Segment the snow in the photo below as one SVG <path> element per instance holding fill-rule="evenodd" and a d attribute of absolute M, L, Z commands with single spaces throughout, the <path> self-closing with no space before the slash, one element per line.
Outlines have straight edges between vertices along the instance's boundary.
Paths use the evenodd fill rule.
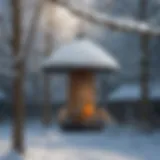
<path fill-rule="evenodd" d="M 119 65 L 115 59 L 113 58 L 109 52 L 105 51 L 96 44 L 95 44 L 89 40 L 85 39 L 83 40 L 76 40 L 59 48 L 58 50 L 52 53 L 51 57 L 45 61 L 44 66 L 44 68 L 51 68 L 51 69 L 55 68 L 59 68 L 63 70 L 67 68 L 91 68 L 111 70 L 115 70 L 119 69 Z"/>
<path fill-rule="evenodd" d="M 109 98 L 110 101 L 122 101 L 126 100 L 131 101 L 136 101 L 140 99 L 140 85 L 136 84 L 126 84 L 121 86 L 110 95 Z M 149 85 L 150 95 L 150 99 L 153 100 L 159 100 L 160 98 L 160 84 L 156 83 L 158 84 L 153 83 Z"/>
<path fill-rule="evenodd" d="M 104 132 L 98 133 L 89 133 L 91 132 L 83 133 L 65 133 L 61 132 L 55 123 L 50 129 L 45 129 L 37 122 L 27 123 L 25 132 L 26 146 L 26 151 L 24 160 L 54 160 L 52 159 L 61 160 L 159 160 L 160 154 L 159 150 L 160 148 L 160 132 L 157 131 L 150 134 L 141 133 L 130 127 L 125 127 L 111 126 L 107 128 Z M 10 145 L 11 129 L 9 123 L 5 123 L 0 125 L 0 159 L 2 160 L 1 156 L 2 157 L 9 157 L 13 155 L 16 159 L 11 160 L 19 160 L 16 155 L 13 151 L 9 152 Z M 10 160 L 9 158 L 4 160 Z"/>
<path fill-rule="evenodd" d="M 23 160 L 23 156 L 18 154 L 17 152 L 16 154 L 16 152 L 12 150 L 10 151 L 6 154 L 1 156 L 0 157 L 1 160 Z"/>
<path fill-rule="evenodd" d="M 42 16 L 41 18 L 42 28 L 44 31 L 48 30 L 53 35 L 54 39 L 56 42 L 56 46 L 54 46 L 54 48 L 62 44 L 72 40 L 76 35 L 79 31 L 79 28 L 81 21 L 79 18 L 74 15 L 69 11 L 63 7 L 58 5 L 54 6 L 52 2 L 47 2 L 49 3 L 45 3 Z M 48 24 L 48 16 L 50 19 L 50 15 L 52 14 L 52 27 L 49 27 L 45 25 Z"/>

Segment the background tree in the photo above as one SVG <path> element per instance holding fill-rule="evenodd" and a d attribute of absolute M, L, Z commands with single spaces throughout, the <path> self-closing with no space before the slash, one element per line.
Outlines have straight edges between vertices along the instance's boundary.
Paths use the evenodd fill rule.
<path fill-rule="evenodd" d="M 42 121 L 45 126 L 48 126 L 52 121 L 52 110 L 51 95 L 51 77 L 48 75 L 44 74 L 43 78 L 43 90 L 44 88 L 43 95 L 44 100 L 43 103 L 43 112 Z M 54 38 L 52 34 L 53 27 L 52 22 L 53 24 L 52 18 L 54 17 L 52 17 L 54 13 L 53 11 L 55 6 L 51 1 L 46 2 L 50 4 L 47 5 L 50 5 L 47 11 L 46 22 L 46 28 L 44 37 L 45 39 L 45 54 L 44 52 L 45 57 L 48 57 L 52 52 L 53 48 L 53 44 Z"/>
<path fill-rule="evenodd" d="M 14 68 L 16 70 L 17 74 L 14 78 L 13 83 L 13 114 L 14 112 L 13 119 L 13 148 L 19 153 L 23 153 L 24 149 L 23 125 L 24 121 L 24 101 L 23 90 L 24 72 L 24 64 L 23 62 L 15 65 Z M 13 45 L 13 53 L 14 57 L 16 57 L 20 54 L 21 40 L 21 1 L 19 0 L 12 0 L 12 5 L 13 27 L 13 37 L 12 41 Z"/>
<path fill-rule="evenodd" d="M 79 28 L 80 20 L 70 12 L 62 6 L 57 5 L 56 1 L 54 0 L 50 0 L 46 1 L 46 7 L 44 11 L 43 23 L 44 27 L 45 51 L 45 57 L 50 55 L 51 53 L 62 45 L 69 42 L 76 37 L 76 35 L 79 30 Z M 43 105 L 43 115 L 42 120 L 43 124 L 48 125 L 49 125 L 52 119 L 52 104 L 53 100 L 51 102 L 51 97 L 53 98 L 53 95 L 61 93 L 56 92 L 56 88 L 54 84 L 55 84 L 57 79 L 56 78 L 61 79 L 57 81 L 59 81 L 59 84 L 61 80 L 65 79 L 65 76 L 54 75 L 52 82 L 52 86 L 50 81 L 51 77 L 47 75 L 43 75 L 43 100 L 44 98 Z M 62 97 L 63 93 L 58 96 Z M 42 61 L 44 60 L 43 58 Z"/>
<path fill-rule="evenodd" d="M 151 119 L 150 118 L 151 113 L 150 98 L 149 84 L 150 80 L 150 59 L 151 59 L 149 47 L 150 41 L 150 36 L 148 35 L 141 35 L 140 38 L 140 47 L 142 52 L 141 59 L 141 72 L 140 76 L 141 100 L 141 109 L 140 107 L 141 118 L 142 122 L 150 122 Z M 139 16 L 140 20 L 147 21 L 148 2 L 147 0 L 146 0 L 140 0 L 139 5 Z"/>
<path fill-rule="evenodd" d="M 16 71 L 16 75 L 13 80 L 13 131 L 13 148 L 19 153 L 23 153 L 24 151 L 24 123 L 25 104 L 24 101 L 24 86 L 25 70 L 25 66 L 27 59 L 28 56 L 32 47 L 34 38 L 36 33 L 37 25 L 39 20 L 40 14 L 43 4 L 43 0 L 39 1 L 37 5 L 34 12 L 29 26 L 29 30 L 23 45 L 22 40 L 22 31 L 21 24 L 22 17 L 21 19 L 22 13 L 21 4 L 21 0 L 12 0 L 12 6 L 13 32 L 13 37 L 12 41 L 13 45 L 14 65 L 14 70 Z"/>

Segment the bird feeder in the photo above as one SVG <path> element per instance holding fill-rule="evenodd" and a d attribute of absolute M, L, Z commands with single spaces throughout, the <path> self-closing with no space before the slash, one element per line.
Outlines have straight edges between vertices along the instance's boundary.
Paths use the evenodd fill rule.
<path fill-rule="evenodd" d="M 65 108 L 61 110 L 60 115 L 60 123 L 63 128 L 68 129 L 92 128 L 102 128 L 104 121 L 102 117 L 97 110 L 96 101 L 95 74 L 101 72 L 106 72 L 115 71 L 120 68 L 116 61 L 109 53 L 104 51 L 98 46 L 92 42 L 88 40 L 76 40 L 71 43 L 61 47 L 56 51 L 44 62 L 43 69 L 45 73 L 52 73 L 56 72 L 61 73 L 67 73 L 69 76 L 69 94 L 68 92 L 69 97 Z"/>

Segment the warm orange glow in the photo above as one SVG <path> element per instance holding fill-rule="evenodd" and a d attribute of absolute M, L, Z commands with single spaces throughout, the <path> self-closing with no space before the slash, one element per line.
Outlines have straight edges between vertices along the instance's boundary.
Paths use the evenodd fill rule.
<path fill-rule="evenodd" d="M 93 106 L 94 105 L 88 104 L 84 106 L 82 110 L 82 117 L 84 118 L 88 118 L 92 116 L 93 116 L 94 112 L 95 114 L 95 110 Z"/>

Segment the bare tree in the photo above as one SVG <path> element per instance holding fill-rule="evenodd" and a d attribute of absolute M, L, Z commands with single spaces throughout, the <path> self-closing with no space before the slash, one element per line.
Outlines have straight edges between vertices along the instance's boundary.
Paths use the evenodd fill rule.
<path fill-rule="evenodd" d="M 141 72 L 140 76 L 141 92 L 141 111 L 141 120 L 145 122 L 149 122 L 150 118 L 150 104 L 149 89 L 149 85 L 150 75 L 149 71 L 150 67 L 150 53 L 149 48 L 150 36 L 148 35 L 140 35 L 140 45 L 142 53 L 141 58 Z M 146 21 L 147 19 L 147 13 L 148 1 L 144 0 L 140 0 L 139 5 L 139 9 L 140 11 L 139 16 L 140 20 Z"/>
<path fill-rule="evenodd" d="M 13 54 L 15 59 L 14 68 L 15 72 L 16 70 L 16 75 L 13 80 L 13 113 L 14 111 L 13 120 L 13 148 L 19 153 L 23 153 L 24 151 L 24 128 L 23 130 L 24 124 L 24 113 L 25 113 L 23 89 L 24 85 L 25 67 L 25 65 L 26 59 L 30 52 L 32 47 L 34 38 L 36 31 L 38 21 L 40 16 L 40 12 L 43 5 L 42 5 L 43 0 L 41 0 L 39 4 L 38 4 L 34 14 L 33 13 L 33 18 L 29 27 L 29 31 L 27 37 L 23 46 L 21 46 L 22 37 L 21 28 L 21 12 L 22 14 L 21 7 L 21 0 L 12 0 L 13 22 L 13 41 L 12 39 L 13 45 Z"/>
<path fill-rule="evenodd" d="M 24 101 L 23 90 L 24 72 L 24 63 L 20 63 L 16 65 L 15 64 L 15 69 L 17 72 L 18 73 L 16 77 L 14 77 L 13 84 L 13 113 L 14 111 L 13 120 L 13 148 L 19 153 L 23 153 L 24 149 L 24 141 L 23 132 L 24 114 Z M 21 38 L 21 1 L 19 0 L 12 0 L 12 4 L 13 26 L 13 41 L 12 39 L 13 45 L 13 54 L 16 58 L 18 56 L 20 52 Z"/>
<path fill-rule="evenodd" d="M 44 96 L 43 113 L 42 119 L 42 123 L 46 126 L 48 126 L 52 121 L 52 111 L 51 94 L 51 80 L 49 75 L 44 75 L 44 79 L 43 83 L 44 82 L 43 86 L 44 92 L 43 91 Z M 47 28 L 46 26 L 45 37 L 45 45 L 46 43 L 45 53 L 44 53 L 46 57 L 50 55 L 52 51 L 53 47 L 53 43 L 52 26 L 52 22 L 53 24 L 52 17 L 53 16 L 52 13 L 53 13 L 52 10 L 55 7 L 53 3 L 50 4 L 51 6 L 48 11 L 48 16 L 46 17 L 47 19 L 46 23 L 48 24 L 46 24 Z"/>
<path fill-rule="evenodd" d="M 62 45 L 69 42 L 76 36 L 77 32 L 79 32 L 79 28 L 80 20 L 74 15 L 65 8 L 56 4 L 56 0 L 48 0 L 47 3 L 44 17 L 45 21 L 46 29 L 45 35 L 46 43 L 45 56 L 49 56 L 53 49 L 53 51 L 60 47 Z M 52 117 L 51 112 L 51 105 L 50 100 L 51 100 L 50 90 L 51 86 L 50 85 L 50 78 L 49 76 L 45 76 L 44 79 L 44 95 L 43 122 L 48 125 L 51 121 Z"/>

